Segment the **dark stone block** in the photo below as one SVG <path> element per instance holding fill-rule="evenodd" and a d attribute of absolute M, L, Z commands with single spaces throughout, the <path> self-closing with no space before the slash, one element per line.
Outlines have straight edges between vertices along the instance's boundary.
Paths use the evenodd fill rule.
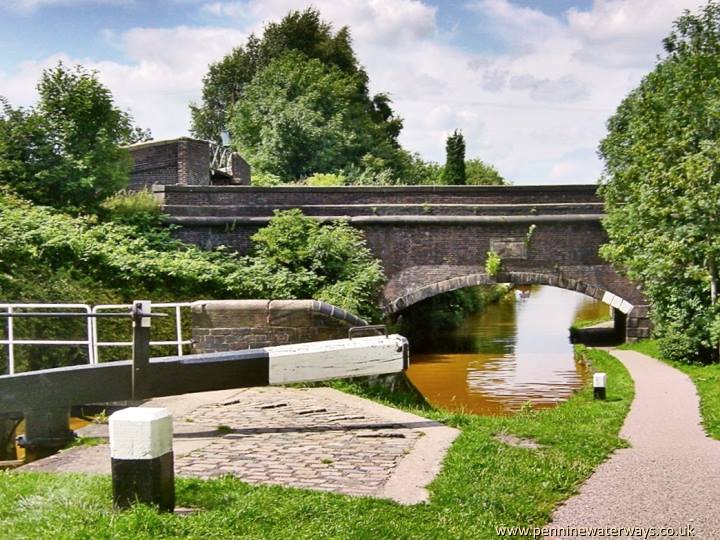
<path fill-rule="evenodd" d="M 152 459 L 111 459 L 113 502 L 116 508 L 126 509 L 138 502 L 157 506 L 161 511 L 173 512 L 175 505 L 174 466 L 173 452 L 168 452 L 162 456 Z"/>

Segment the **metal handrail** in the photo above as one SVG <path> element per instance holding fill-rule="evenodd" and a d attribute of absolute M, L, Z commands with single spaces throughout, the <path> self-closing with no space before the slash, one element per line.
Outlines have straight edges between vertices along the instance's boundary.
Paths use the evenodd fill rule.
<path fill-rule="evenodd" d="M 209 144 L 211 154 L 210 169 L 214 171 L 216 170 L 224 172 L 227 174 L 232 174 L 232 156 L 233 152 L 230 148 L 211 142 Z"/>
<path fill-rule="evenodd" d="M 366 325 L 364 326 L 358 326 L 352 327 L 348 329 L 348 339 L 351 340 L 353 333 L 364 331 L 382 331 L 387 338 L 388 336 L 388 331 L 386 325 Z"/>
<path fill-rule="evenodd" d="M 176 338 L 174 341 L 151 341 L 149 346 L 164 346 L 177 345 L 178 356 L 184 356 L 183 346 L 193 344 L 193 339 L 183 340 L 182 331 L 182 315 L 181 311 L 183 307 L 189 307 L 193 304 L 189 302 L 182 302 L 178 303 L 153 303 L 152 307 L 157 309 L 170 308 L 175 308 Z M 99 358 L 99 347 L 132 347 L 132 341 L 122 342 L 100 342 L 98 339 L 97 323 L 93 324 L 93 331 L 94 353 L 95 363 L 97 363 Z M 104 305 L 97 305 L 92 308 L 93 314 L 103 310 L 114 309 L 127 309 L 133 306 L 130 304 L 106 304 Z"/>
<path fill-rule="evenodd" d="M 22 345 L 83 345 L 88 347 L 88 353 L 89 363 L 96 363 L 93 361 L 92 342 L 92 324 L 93 319 L 87 318 L 87 340 L 16 340 L 14 337 L 14 328 L 13 321 L 16 315 L 22 315 L 22 313 L 16 313 L 14 309 L 81 309 L 86 311 L 77 315 L 87 315 L 91 313 L 91 309 L 89 305 L 83 304 L 71 304 L 67 303 L 61 304 L 21 303 L 12 304 L 8 303 L 0 303 L 0 309 L 6 309 L 7 327 L 7 332 L 6 339 L 0 341 L 0 345 L 8 345 L 8 373 L 11 375 L 15 373 L 15 361 L 14 348 L 15 344 Z"/>
<path fill-rule="evenodd" d="M 141 315 L 145 317 L 168 317 L 168 313 L 142 313 L 132 312 L 133 304 L 120 304 L 91 306 L 86 304 L 54 304 L 32 303 L 0 303 L 0 309 L 4 309 L 6 313 L 0 313 L 0 319 L 6 319 L 6 339 L 0 339 L 0 345 L 8 345 L 8 375 L 15 375 L 15 345 L 65 346 L 76 345 L 88 347 L 88 364 L 95 364 L 99 363 L 99 347 L 132 347 L 132 341 L 124 342 L 99 342 L 97 338 L 97 318 L 110 318 L 131 317 Z M 15 332 L 13 321 L 17 318 L 87 318 L 86 334 L 88 339 L 76 340 L 15 339 Z M 191 339 L 184 340 L 182 334 L 182 321 L 181 308 L 191 306 L 189 302 L 181 303 L 161 303 L 151 304 L 156 308 L 175 308 L 176 328 L 176 339 L 172 341 L 154 341 L 149 344 L 153 346 L 165 346 L 176 345 L 179 357 L 183 355 L 183 346 L 194 343 Z M 18 312 L 17 309 L 44 309 L 72 309 L 83 310 L 83 312 Z M 99 312 L 108 309 L 122 309 L 127 311 L 105 313 Z"/>

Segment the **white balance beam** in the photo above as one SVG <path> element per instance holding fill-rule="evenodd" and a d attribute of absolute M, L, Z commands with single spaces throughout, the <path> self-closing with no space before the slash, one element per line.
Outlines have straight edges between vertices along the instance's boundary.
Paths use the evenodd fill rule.
<path fill-rule="evenodd" d="M 375 336 L 276 346 L 265 349 L 269 356 L 269 384 L 273 385 L 388 374 L 402 372 L 407 366 L 408 341 L 403 336 L 394 334 L 389 336 Z"/>

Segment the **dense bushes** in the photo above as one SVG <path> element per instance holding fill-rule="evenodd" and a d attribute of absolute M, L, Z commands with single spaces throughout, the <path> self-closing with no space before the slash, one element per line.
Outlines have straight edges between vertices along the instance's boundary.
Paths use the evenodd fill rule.
<path fill-rule="evenodd" d="M 158 211 L 145 194 L 119 195 L 107 200 L 99 216 L 75 217 L 33 205 L 6 191 L 0 191 L 0 299 L 5 302 L 126 303 L 134 299 L 147 298 L 156 302 L 222 298 L 313 298 L 326 301 L 370 319 L 378 317 L 377 298 L 384 277 L 379 262 L 373 258 L 360 233 L 345 223 L 322 225 L 298 211 L 278 212 L 269 225 L 253 236 L 253 253 L 243 258 L 223 248 L 206 251 L 172 238 L 170 229 L 157 223 Z M 47 324 L 22 323 L 27 337 L 48 336 Z M 26 367 L 41 368 L 52 355 L 36 353 L 26 357 Z M 82 325 L 52 323 L 57 332 L 82 334 Z M 81 351 L 63 355 L 62 364 L 76 363 Z"/>
<path fill-rule="evenodd" d="M 665 357 L 681 360 L 717 359 L 720 345 L 720 200 L 720 62 L 720 4 L 711 1 L 696 15 L 688 12 L 676 21 L 672 32 L 664 42 L 666 55 L 624 100 L 608 123 L 608 132 L 599 149 L 606 165 L 600 193 L 604 199 L 607 216 L 604 222 L 610 241 L 602 250 L 603 255 L 640 285 L 653 306 L 653 318 Z"/>
<path fill-rule="evenodd" d="M 132 195 L 122 202 L 122 197 L 113 198 L 105 206 L 112 215 L 122 220 L 100 222 L 94 217 L 74 217 L 33 206 L 12 195 L 0 194 L 0 286 L 4 298 L 10 301 L 44 300 L 41 289 L 34 289 L 27 279 L 37 273 L 63 276 L 73 282 L 88 280 L 92 291 L 99 282 L 103 289 L 115 291 L 126 300 L 150 293 L 153 300 L 173 300 L 227 297 L 317 298 L 329 301 L 366 317 L 375 315 L 375 298 L 383 278 L 379 262 L 372 257 L 360 233 L 345 223 L 337 223 L 324 226 L 298 211 L 277 212 L 270 224 L 253 236 L 253 254 L 242 258 L 221 248 L 208 252 L 172 238 L 169 228 L 151 225 L 157 209 L 150 205 L 133 213 L 129 212 L 127 200 L 142 201 L 145 195 Z M 85 301 L 96 301 L 82 293 Z"/>

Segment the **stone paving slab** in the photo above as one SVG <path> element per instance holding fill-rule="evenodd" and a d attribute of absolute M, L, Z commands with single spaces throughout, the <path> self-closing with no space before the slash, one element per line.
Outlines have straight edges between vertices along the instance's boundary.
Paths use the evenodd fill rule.
<path fill-rule="evenodd" d="M 273 484 L 337 492 L 351 495 L 384 497 L 406 504 L 421 503 L 429 498 L 425 487 L 437 474 L 447 450 L 459 431 L 433 421 L 327 388 L 304 388 L 263 387 L 230 391 L 212 392 L 151 400 L 144 406 L 165 406 L 173 412 L 175 465 L 176 475 L 208 479 L 230 474 L 251 484 Z M 76 447 L 17 469 L 23 471 L 79 472 L 110 474 L 109 445 L 102 444 L 94 447 Z M 107 426 L 92 425 L 78 432 L 85 437 L 107 437 Z"/>

